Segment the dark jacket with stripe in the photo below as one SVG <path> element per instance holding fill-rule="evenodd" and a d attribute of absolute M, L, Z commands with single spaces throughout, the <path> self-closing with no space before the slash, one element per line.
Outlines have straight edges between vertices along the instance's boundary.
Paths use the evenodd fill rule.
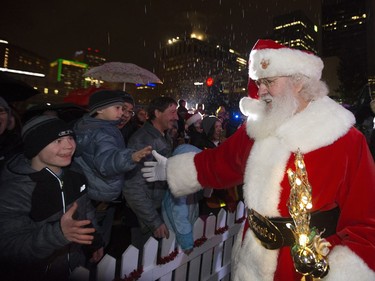
<path fill-rule="evenodd" d="M 78 220 L 89 219 L 95 224 L 94 210 L 86 193 L 86 180 L 84 176 L 68 169 L 64 169 L 61 179 L 49 169 L 45 168 L 37 172 L 31 168 L 30 161 L 20 154 L 10 160 L 4 168 L 1 175 L 0 196 L 0 261 L 1 267 L 0 276 L 7 276 L 7 280 L 42 280 L 65 280 L 71 270 L 80 265 L 85 266 L 84 250 L 91 253 L 102 245 L 101 238 L 97 235 L 94 244 L 91 249 L 83 249 L 87 247 L 69 241 L 64 237 L 60 225 L 60 220 L 65 211 L 69 209 L 75 200 L 78 204 L 78 208 L 73 217 Z"/>

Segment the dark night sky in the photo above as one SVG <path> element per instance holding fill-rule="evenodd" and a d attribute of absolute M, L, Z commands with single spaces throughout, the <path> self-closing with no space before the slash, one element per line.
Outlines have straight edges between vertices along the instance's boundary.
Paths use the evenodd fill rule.
<path fill-rule="evenodd" d="M 272 23 L 272 16 L 300 9 L 317 24 L 319 17 L 320 1 L 316 0 L 154 0 L 106 0 L 64 0 L 60 1 L 50 0 L 4 0 L 2 4 L 2 8 L 0 20 L 0 39 L 7 40 L 11 43 L 32 51 L 51 60 L 58 58 L 71 59 L 75 51 L 89 47 L 99 49 L 108 55 L 109 61 L 119 61 L 135 63 L 153 71 L 155 51 L 169 38 L 190 32 L 193 27 L 205 31 L 208 35 L 219 36 L 233 48 L 247 55 L 257 38 L 266 38 L 271 31 Z M 110 38 L 110 43 L 108 46 L 108 33 Z"/>

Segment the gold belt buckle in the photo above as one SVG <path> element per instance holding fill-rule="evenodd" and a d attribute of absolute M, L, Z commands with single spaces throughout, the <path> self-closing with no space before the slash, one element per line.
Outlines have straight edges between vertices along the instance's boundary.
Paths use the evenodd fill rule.
<path fill-rule="evenodd" d="M 252 209 L 248 209 L 248 218 L 249 226 L 255 235 L 260 241 L 264 247 L 271 250 L 278 249 L 282 247 L 284 243 L 284 239 L 280 231 L 268 218 L 261 215 Z"/>

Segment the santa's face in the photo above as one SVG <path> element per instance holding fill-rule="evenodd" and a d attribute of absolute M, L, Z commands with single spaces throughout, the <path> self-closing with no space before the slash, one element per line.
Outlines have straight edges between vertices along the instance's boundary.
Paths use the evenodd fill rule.
<path fill-rule="evenodd" d="M 262 78 L 255 81 L 258 88 L 258 94 L 260 99 L 266 103 L 266 110 L 270 112 L 274 104 L 274 100 L 277 101 L 279 97 L 285 99 L 294 98 L 298 105 L 296 112 L 300 111 L 306 106 L 305 102 L 299 93 L 301 89 L 301 85 L 299 83 L 293 82 L 291 76 L 276 76 L 278 77 Z"/>
<path fill-rule="evenodd" d="M 298 97 L 298 90 L 293 83 L 292 84 L 289 77 L 272 77 L 274 78 L 262 79 L 261 81 L 257 80 L 259 89 L 258 93 L 261 107 L 258 116 L 255 120 L 250 119 L 252 135 L 255 139 L 262 138 L 272 135 L 277 129 L 297 112 L 301 106 Z"/>

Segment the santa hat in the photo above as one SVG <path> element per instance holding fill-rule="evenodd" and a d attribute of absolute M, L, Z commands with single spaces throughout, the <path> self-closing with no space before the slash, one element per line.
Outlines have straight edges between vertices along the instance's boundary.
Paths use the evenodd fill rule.
<path fill-rule="evenodd" d="M 266 40 L 260 39 L 255 44 L 250 54 L 249 61 L 249 81 L 248 88 L 250 97 L 257 98 L 257 88 L 254 94 L 255 87 L 254 89 L 255 84 L 253 80 L 257 80 L 261 78 L 264 78 L 280 76 L 289 76 L 297 74 L 301 74 L 307 77 L 318 80 L 321 78 L 323 66 L 322 60 L 311 52 L 294 49 L 286 47 L 271 40 Z"/>
<path fill-rule="evenodd" d="M 192 115 L 191 114 L 187 115 L 188 117 L 185 123 L 188 127 L 189 126 L 200 120 L 202 120 L 203 117 L 201 113 L 198 112 Z"/>

